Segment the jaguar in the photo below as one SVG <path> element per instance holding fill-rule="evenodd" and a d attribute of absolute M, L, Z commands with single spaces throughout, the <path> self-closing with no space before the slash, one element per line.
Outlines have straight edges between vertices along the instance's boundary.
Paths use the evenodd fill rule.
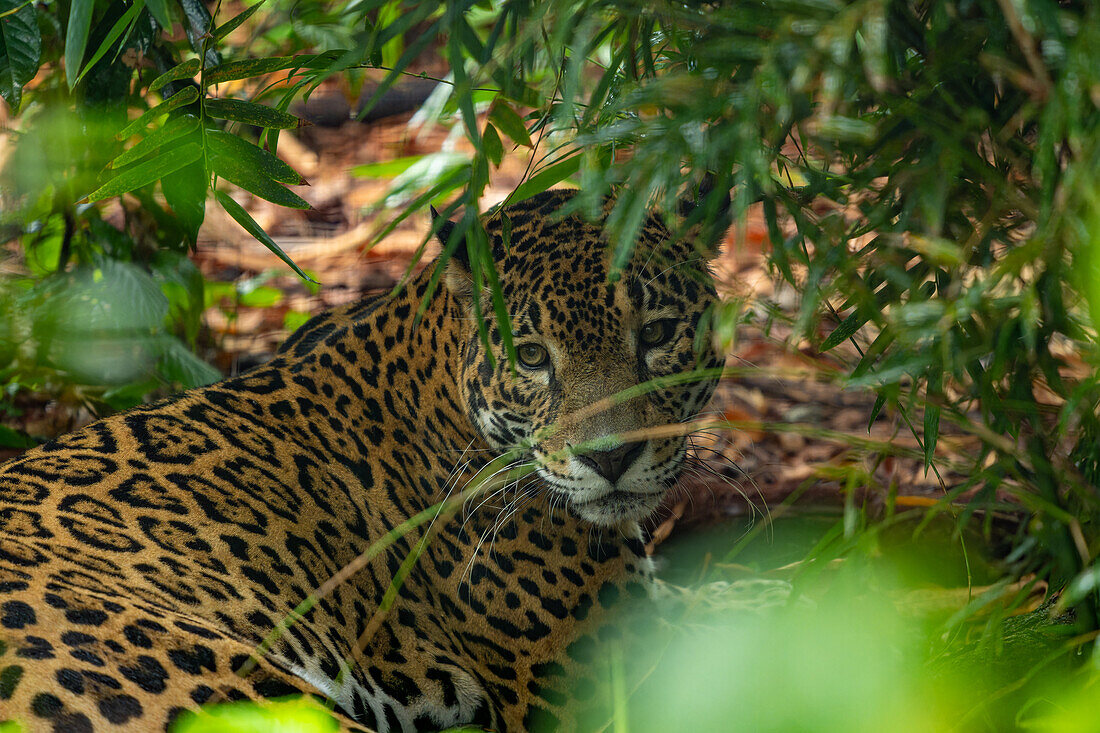
<path fill-rule="evenodd" d="M 454 253 L 439 271 L 430 265 L 394 293 L 369 297 L 314 317 L 291 336 L 270 361 L 232 378 L 112 416 L 27 452 L 0 467 L 0 719 L 17 719 L 32 730 L 167 729 L 182 712 L 219 701 L 260 700 L 301 693 L 332 702 L 343 726 L 388 731 L 434 730 L 465 723 L 496 730 L 576 728 L 579 704 L 593 695 L 592 669 L 612 606 L 645 594 L 650 567 L 639 522 L 652 514 L 685 465 L 684 425 L 710 400 L 715 380 L 684 376 L 722 363 L 705 333 L 706 313 L 716 299 L 703 236 L 651 212 L 624 267 L 612 267 L 606 224 L 611 200 L 594 220 L 567 211 L 576 193 L 555 189 L 493 210 L 482 221 L 508 319 L 495 317 L 494 298 L 462 232 L 441 218 L 433 228 Z"/>

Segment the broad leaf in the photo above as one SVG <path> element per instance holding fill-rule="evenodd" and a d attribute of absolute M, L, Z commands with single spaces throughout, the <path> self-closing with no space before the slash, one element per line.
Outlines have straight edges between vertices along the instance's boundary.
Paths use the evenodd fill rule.
<path fill-rule="evenodd" d="M 0 94 L 14 110 L 18 111 L 22 98 L 22 88 L 37 74 L 41 53 L 41 37 L 33 4 L 22 0 L 0 0 L 0 13 L 5 15 L 0 21 Z"/>
<path fill-rule="evenodd" d="M 161 188 L 167 202 L 179 219 L 186 241 L 192 249 L 196 245 L 198 231 L 204 219 L 208 182 L 204 165 L 201 160 L 183 167 L 164 176 L 161 180 Z"/>
<path fill-rule="evenodd" d="M 223 375 L 215 368 L 195 356 L 184 344 L 174 337 L 163 335 L 160 340 L 161 353 L 158 365 L 158 371 L 171 382 L 180 384 L 183 388 L 188 389 L 207 385 L 222 379 Z"/>

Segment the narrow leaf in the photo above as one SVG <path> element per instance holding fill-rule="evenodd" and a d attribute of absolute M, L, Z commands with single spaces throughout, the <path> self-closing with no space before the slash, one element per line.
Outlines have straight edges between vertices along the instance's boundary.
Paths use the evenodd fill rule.
<path fill-rule="evenodd" d="M 227 62 L 206 70 L 203 77 L 204 87 L 228 81 L 248 78 L 296 67 L 304 67 L 316 57 L 309 55 L 297 56 L 286 56 L 262 59 L 250 59 Z"/>
<path fill-rule="evenodd" d="M 155 91 L 159 89 L 169 82 L 181 79 L 188 79 L 192 78 L 199 73 L 201 65 L 199 58 L 194 58 L 176 65 L 152 81 L 149 87 L 149 91 Z"/>
<path fill-rule="evenodd" d="M 110 49 L 122 34 L 133 25 L 137 17 L 144 8 L 144 0 L 136 0 L 132 6 L 118 19 L 92 57 L 87 63 L 77 78 L 77 84 L 99 61 Z"/>
<path fill-rule="evenodd" d="M 499 166 L 503 158 L 503 145 L 495 127 L 491 124 L 487 123 L 482 135 L 482 140 L 485 153 L 487 157 L 495 166 Z"/>
<path fill-rule="evenodd" d="M 228 195 L 220 191 L 214 191 L 215 197 L 224 210 L 248 232 L 291 268 L 302 278 L 310 282 L 316 282 L 297 266 L 275 241 L 263 230 L 241 206 Z"/>
<path fill-rule="evenodd" d="M 205 111 L 209 116 L 267 128 L 286 129 L 297 127 L 300 123 L 298 118 L 288 113 L 282 112 L 266 106 L 234 99 L 207 99 L 204 104 Z"/>
<path fill-rule="evenodd" d="M 267 151 L 242 139 L 235 135 L 219 130 L 208 130 L 207 141 L 213 155 L 236 159 L 245 165 L 250 166 L 269 178 L 282 183 L 297 185 L 304 184 L 304 179 L 293 168 Z"/>
<path fill-rule="evenodd" d="M 545 168 L 516 188 L 509 200 L 510 203 L 517 203 L 546 190 L 577 172 L 579 168 L 581 156 L 577 154 Z"/>
<path fill-rule="evenodd" d="M 80 66 L 84 56 L 94 7 L 94 0 L 73 0 L 70 9 L 65 41 L 65 51 L 64 55 L 66 80 L 70 90 L 75 86 Z"/>
<path fill-rule="evenodd" d="M 404 157 L 386 161 L 365 164 L 353 167 L 351 171 L 354 176 L 365 178 L 392 178 L 404 172 L 415 163 L 423 159 L 425 155 L 418 155 Z"/>
<path fill-rule="evenodd" d="M 182 115 L 169 121 L 162 127 L 156 130 L 112 160 L 108 167 L 118 169 L 142 158 L 170 142 L 198 130 L 199 124 L 198 118 L 192 115 Z"/>
<path fill-rule="evenodd" d="M 495 123 L 497 127 L 516 143 L 528 147 L 532 147 L 532 142 L 522 118 L 507 104 L 498 103 L 494 105 L 489 117 L 491 121 Z"/>
<path fill-rule="evenodd" d="M 193 86 L 186 86 L 159 104 L 145 111 L 142 115 L 131 122 L 122 130 L 116 134 L 116 139 L 124 140 L 141 130 L 152 120 L 177 108 L 193 102 L 198 99 L 199 93 L 197 88 Z"/>
<path fill-rule="evenodd" d="M 217 41 L 222 39 L 238 27 L 256 12 L 259 8 L 263 6 L 266 0 L 261 0 L 260 2 L 248 8 L 220 26 L 217 27 L 212 34 L 214 40 Z"/>
<path fill-rule="evenodd" d="M 41 54 L 41 37 L 33 4 L 16 0 L 0 0 L 0 9 L 5 15 L 0 22 L 0 94 L 14 110 L 18 110 L 21 103 L 23 85 L 32 80 L 38 71 Z"/>
<path fill-rule="evenodd" d="M 883 394 L 877 395 L 877 397 L 872 407 L 869 418 L 867 428 L 869 434 L 875 421 L 881 412 L 886 403 L 887 397 Z"/>
<path fill-rule="evenodd" d="M 218 154 L 211 148 L 209 162 L 215 173 L 234 184 L 264 199 L 288 208 L 309 209 L 310 205 L 300 197 L 264 175 L 262 171 L 231 154 L 227 155 Z"/>
<path fill-rule="evenodd" d="M 166 32 L 170 32 L 172 28 L 172 19 L 167 0 L 146 0 L 146 5 L 158 25 Z"/>
<path fill-rule="evenodd" d="M 855 334 L 864 324 L 868 320 L 858 308 L 840 323 L 830 334 L 823 343 L 821 347 L 822 352 L 827 351 L 839 345 Z"/>
<path fill-rule="evenodd" d="M 196 143 L 188 143 L 142 163 L 117 175 L 87 197 L 87 201 L 94 202 L 125 193 L 154 182 L 166 175 L 201 158 L 203 149 Z"/>

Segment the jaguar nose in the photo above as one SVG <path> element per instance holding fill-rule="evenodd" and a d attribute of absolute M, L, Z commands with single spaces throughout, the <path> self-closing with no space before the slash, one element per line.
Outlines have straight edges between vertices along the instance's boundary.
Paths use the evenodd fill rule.
<path fill-rule="evenodd" d="M 590 468 L 613 484 L 623 475 L 642 452 L 645 445 L 645 441 L 626 443 L 614 449 L 605 451 L 594 451 L 576 456 L 580 462 Z"/>

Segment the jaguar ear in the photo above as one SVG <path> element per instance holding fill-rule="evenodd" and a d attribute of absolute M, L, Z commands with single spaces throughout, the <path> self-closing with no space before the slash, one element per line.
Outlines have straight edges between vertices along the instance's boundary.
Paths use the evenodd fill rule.
<path fill-rule="evenodd" d="M 430 212 L 432 223 L 432 227 L 444 251 L 453 246 L 452 252 L 446 264 L 445 281 L 449 289 L 457 294 L 468 296 L 472 291 L 473 281 L 465 238 L 451 245 L 451 240 L 455 235 L 455 223 L 449 220 L 443 219 L 434 206 L 430 206 Z"/>
<path fill-rule="evenodd" d="M 717 256 L 722 239 L 730 224 L 731 199 L 729 174 L 718 175 L 708 170 L 697 185 L 689 189 L 680 200 L 681 231 L 686 239 L 693 242 L 697 250 L 709 259 Z"/>

